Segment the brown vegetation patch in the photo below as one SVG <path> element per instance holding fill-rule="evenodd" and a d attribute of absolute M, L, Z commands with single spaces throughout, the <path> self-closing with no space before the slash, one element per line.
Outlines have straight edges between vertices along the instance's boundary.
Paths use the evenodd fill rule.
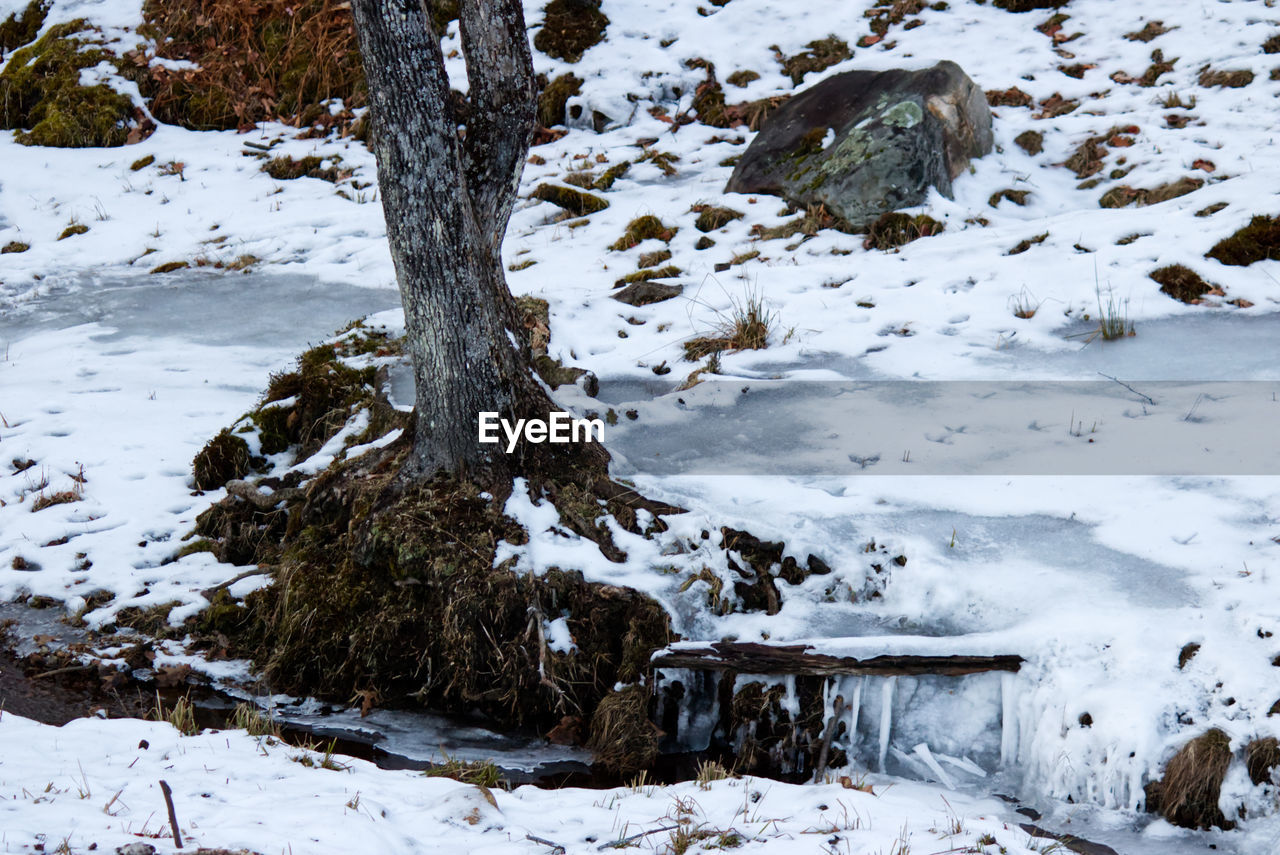
<path fill-rule="evenodd" d="M 1115 187 L 1103 194 L 1098 203 L 1104 208 L 1120 208 L 1135 203 L 1139 206 L 1155 205 L 1195 191 L 1204 185 L 1204 179 L 1185 177 L 1151 188 L 1135 188 L 1125 185 Z"/>
<path fill-rule="evenodd" d="M 794 85 L 800 85 L 805 75 L 811 72 L 820 71 L 851 58 L 852 54 L 846 41 L 834 35 L 810 42 L 805 46 L 807 50 L 791 57 L 785 57 L 774 46 L 775 55 L 783 67 L 783 72 L 790 77 Z"/>
<path fill-rule="evenodd" d="M 1176 264 L 1163 267 L 1153 271 L 1148 276 L 1159 284 L 1162 292 L 1182 302 L 1190 304 L 1199 304 L 1206 295 L 1224 295 L 1222 289 L 1204 280 L 1195 271 L 1184 265 Z M 1184 648 L 1179 658 L 1179 668 L 1183 667 L 1185 663 L 1199 648 L 1198 643 Z"/>
<path fill-rule="evenodd" d="M 646 240 L 655 239 L 668 243 L 677 232 L 678 228 L 666 226 L 658 217 L 651 215 L 643 215 L 629 222 L 621 237 L 609 246 L 612 251 L 625 251 Z"/>
<path fill-rule="evenodd" d="M 596 763 L 610 773 L 628 775 L 649 767 L 658 756 L 661 731 L 651 722 L 649 713 L 651 694 L 648 688 L 641 686 L 631 686 L 604 696 L 597 706 L 591 720 L 589 748 L 593 751 Z"/>
<path fill-rule="evenodd" d="M 1280 260 L 1280 218 L 1259 215 L 1251 218 L 1249 223 L 1231 235 L 1215 244 L 1206 255 L 1224 264 L 1234 266 L 1247 266 L 1261 260 Z"/>
<path fill-rule="evenodd" d="M 1022 13 L 1040 9 L 1056 9 L 1066 5 L 1070 0 L 993 0 L 993 6 L 1010 12 Z"/>
<path fill-rule="evenodd" d="M 1239 70 L 1206 70 L 1199 76 L 1199 84 L 1206 88 L 1220 87 L 1231 88 L 1239 88 L 1249 85 L 1254 79 L 1254 71 L 1246 69 Z"/>
<path fill-rule="evenodd" d="M 1262 45 L 1262 49 L 1265 54 L 1271 54 L 1280 53 L 1280 33 L 1279 33 L 1268 38 Z"/>
<path fill-rule="evenodd" d="M 26 243 L 18 241 L 11 241 L 0 248 L 0 254 L 22 253 L 30 250 L 30 245 Z"/>
<path fill-rule="evenodd" d="M 569 98 L 580 94 L 583 80 L 570 73 L 565 73 L 544 84 L 538 97 L 537 106 L 538 121 L 545 129 L 566 123 L 566 105 Z"/>
<path fill-rule="evenodd" d="M 603 198 L 575 188 L 543 183 L 537 186 L 531 195 L 533 198 L 552 203 L 575 216 L 585 216 L 609 207 L 609 202 Z"/>
<path fill-rule="evenodd" d="M 278 120 L 301 127 L 349 128 L 352 124 L 351 110 L 367 105 L 367 91 L 349 3 L 336 0 L 172 0 L 147 0 L 143 9 L 145 23 L 142 32 L 154 39 L 159 57 L 196 63 L 197 69 L 172 70 L 151 64 L 140 83 L 144 95 L 150 99 L 152 113 L 162 121 L 196 130 L 248 128 L 261 121 Z M 324 102 L 340 98 L 345 110 L 333 116 Z M 138 64 L 146 66 L 146 58 L 138 57 Z"/>
<path fill-rule="evenodd" d="M 1021 254 L 1026 252 L 1033 246 L 1041 244 L 1049 237 L 1049 233 L 1047 232 L 1021 241 L 1011 249 L 1006 254 L 1011 256 Z"/>
<path fill-rule="evenodd" d="M 705 233 L 717 230 L 735 220 L 740 219 L 744 216 L 742 212 L 723 206 L 695 205 L 692 211 L 699 213 L 695 223 L 695 228 Z"/>
<path fill-rule="evenodd" d="M 1068 114 L 1077 109 L 1080 105 L 1079 100 L 1068 100 L 1059 93 L 1055 93 L 1039 103 L 1040 111 L 1034 114 L 1033 119 L 1049 119 Z"/>
<path fill-rule="evenodd" d="M 1148 810 L 1158 812 L 1174 825 L 1191 828 L 1208 828 L 1212 826 L 1229 829 L 1235 826 L 1224 817 L 1218 805 L 1221 785 L 1231 760 L 1230 741 L 1226 734 L 1218 729 L 1213 729 L 1190 741 L 1168 762 L 1162 779 L 1148 784 L 1146 790 Z"/>
<path fill-rule="evenodd" d="M 1148 21 L 1141 30 L 1128 33 L 1124 36 L 1127 40 L 1147 43 L 1164 34 L 1171 31 L 1172 28 L 1165 27 L 1161 21 Z"/>
<path fill-rule="evenodd" d="M 880 217 L 868 227 L 867 236 L 864 241 L 864 248 L 884 250 L 895 249 L 920 238 L 931 236 L 941 233 L 945 228 L 944 224 L 925 214 L 911 215 L 898 212 L 889 212 Z"/>
<path fill-rule="evenodd" d="M 1033 131 L 1027 130 L 1015 137 L 1014 142 L 1029 155 L 1033 156 L 1037 155 L 1043 151 L 1043 134 L 1037 131 Z"/>
<path fill-rule="evenodd" d="M 1028 94 L 1015 86 L 1004 90 L 987 90 L 985 96 L 989 105 L 993 107 L 1007 106 L 1018 107 L 1028 107 L 1032 105 L 1034 99 Z"/>
<path fill-rule="evenodd" d="M 544 9 L 543 23 L 533 40 L 534 47 L 546 55 L 572 63 L 578 62 L 586 51 L 603 40 L 609 20 L 600 10 L 600 0 L 551 0 Z"/>
<path fill-rule="evenodd" d="M 1274 737 L 1266 737 L 1251 741 L 1245 748 L 1246 766 L 1252 783 L 1256 785 L 1272 782 L 1272 770 L 1280 765 L 1280 740 Z"/>
<path fill-rule="evenodd" d="M 211 490 L 220 488 L 231 480 L 241 478 L 250 471 L 250 454 L 247 441 L 224 428 L 205 445 L 193 460 L 193 471 L 196 490 Z"/>
<path fill-rule="evenodd" d="M 1030 192 L 1025 190 L 1004 189 L 992 194 L 989 200 L 989 206 L 994 208 L 999 206 L 1002 200 L 1007 199 L 1015 204 L 1019 206 L 1025 206 Z"/>

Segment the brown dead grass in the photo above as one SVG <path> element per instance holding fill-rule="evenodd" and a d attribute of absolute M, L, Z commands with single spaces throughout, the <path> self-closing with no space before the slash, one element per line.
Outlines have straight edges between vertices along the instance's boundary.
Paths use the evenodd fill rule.
<path fill-rule="evenodd" d="M 1231 760 L 1230 739 L 1223 731 L 1215 728 L 1188 742 L 1167 764 L 1163 778 L 1146 786 L 1150 807 L 1157 811 L 1173 824 L 1190 828 L 1208 828 L 1212 826 L 1228 829 L 1235 825 L 1224 817 L 1218 805 L 1222 782 Z"/>
<path fill-rule="evenodd" d="M 352 110 L 368 103 L 364 77 L 349 3 L 334 0 L 146 0 L 144 34 L 154 38 L 161 58 L 194 61 L 200 69 L 172 71 L 153 65 L 142 82 L 144 94 L 151 99 L 151 111 L 159 120 L 197 130 L 249 128 L 258 122 L 277 119 L 296 126 L 350 126 Z M 322 103 L 330 99 L 341 99 L 346 109 L 334 117 Z M 146 65 L 147 57 L 134 56 L 135 64 Z"/>

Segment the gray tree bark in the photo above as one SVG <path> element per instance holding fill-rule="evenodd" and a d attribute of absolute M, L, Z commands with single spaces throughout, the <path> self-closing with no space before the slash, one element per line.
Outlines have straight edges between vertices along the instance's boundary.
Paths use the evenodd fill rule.
<path fill-rule="evenodd" d="M 508 457 L 499 446 L 479 443 L 477 420 L 480 411 L 495 411 L 507 418 L 545 417 L 552 404 L 530 372 L 530 354 L 502 268 L 501 247 L 535 124 L 535 90 L 531 57 L 520 0 L 462 0 L 459 19 L 470 88 L 466 127 L 460 131 L 438 35 L 433 32 L 424 0 L 353 0 L 352 7 L 369 88 L 373 127 L 373 143 L 390 245 L 405 310 L 408 346 L 414 365 L 417 404 L 413 451 L 403 473 L 413 480 L 443 471 L 464 473 L 482 482 L 501 482 L 528 465 L 519 454 Z"/>

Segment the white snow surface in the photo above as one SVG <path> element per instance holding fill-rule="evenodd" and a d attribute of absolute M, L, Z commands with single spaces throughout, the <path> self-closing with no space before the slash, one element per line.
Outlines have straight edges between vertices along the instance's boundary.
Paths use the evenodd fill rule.
<path fill-rule="evenodd" d="M 301 852 L 367 851 L 549 852 L 527 833 L 578 851 L 687 818 L 749 839 L 743 851 L 846 852 L 961 850 L 989 831 L 1011 853 L 1032 848 L 1007 806 L 981 798 L 999 786 L 1037 804 L 1061 827 L 1133 852 L 1280 852 L 1275 784 L 1251 785 L 1238 757 L 1249 739 L 1280 735 L 1274 660 L 1280 653 L 1280 480 L 1274 477 L 659 476 L 628 472 L 644 493 L 690 509 L 654 541 L 613 531 L 628 560 L 617 564 L 559 525 L 549 505 L 520 486 L 506 510 L 530 528 L 529 544 L 501 548 L 520 573 L 577 568 L 593 580 L 642 588 L 668 607 L 685 639 L 848 639 L 859 635 L 964 636 L 966 645 L 1025 656 L 1023 670 L 1010 677 L 833 681 L 827 695 L 853 698 L 851 756 L 920 781 L 870 775 L 876 796 L 827 785 L 740 781 L 616 791 L 495 791 L 496 808 L 477 788 L 349 763 L 347 772 L 303 768 L 288 749 L 227 732 L 183 738 L 159 723 L 83 720 L 58 729 L 0 716 L 0 850 L 111 848 L 141 838 L 167 852 L 157 779 L 173 784 L 181 828 L 201 845 Z M 751 231 L 783 222 L 782 200 L 722 193 L 750 132 L 662 122 L 687 108 L 704 72 L 684 65 L 697 56 L 714 62 L 720 80 L 743 68 L 762 75 L 744 88 L 723 84 L 730 103 L 794 90 L 776 59 L 834 32 L 852 44 L 866 33 L 870 0 L 735 0 L 722 8 L 665 0 L 604 0 L 609 39 L 571 66 L 534 53 L 538 71 L 582 77 L 581 114 L 563 139 L 534 150 L 504 248 L 512 290 L 550 302 L 552 355 L 599 375 L 602 402 L 638 400 L 692 371 L 680 344 L 714 329 L 746 298 L 761 297 L 776 318 L 768 349 L 724 355 L 725 376 L 784 381 L 863 379 L 994 380 L 1024 379 L 1277 380 L 1278 261 L 1229 268 L 1202 255 L 1255 214 L 1277 214 L 1276 60 L 1259 47 L 1280 28 L 1280 13 L 1267 2 L 1154 3 L 1071 0 L 1061 46 L 1034 29 L 1051 11 L 1014 14 L 968 0 L 955 0 L 803 83 L 854 68 L 922 67 L 951 58 L 985 90 L 1018 86 L 1040 102 L 1056 93 L 1082 103 L 1069 115 L 1034 120 L 1032 108 L 995 107 L 996 150 L 920 209 L 946 224 L 944 233 L 883 254 L 840 232 L 762 242 Z M 205 440 L 254 405 L 270 373 L 353 317 L 380 311 L 373 323 L 400 326 L 381 205 L 374 189 L 267 177 L 247 143 L 273 146 L 272 155 L 339 157 L 360 184 L 376 180 L 372 154 L 352 140 L 298 140 L 287 126 L 265 125 L 247 135 L 162 128 L 137 146 L 87 150 L 30 148 L 0 136 L 0 243 L 29 242 L 29 252 L 0 254 L 0 597 L 49 596 L 76 614 L 96 589 L 116 597 L 84 618 L 99 626 L 121 608 L 175 602 L 173 624 L 203 608 L 202 590 L 240 573 L 199 552 L 168 564 L 199 513 L 222 495 L 192 493 L 189 461 Z M 1237 754 L 1223 799 L 1228 814 L 1248 808 L 1235 832 L 1187 832 L 1142 814 L 1143 787 L 1183 743 L 1213 726 L 1226 731 Z M 801 563 L 813 553 L 833 570 L 782 590 L 780 614 L 709 614 L 703 568 L 733 585 L 718 539 L 723 524 L 783 543 Z M 647 212 L 680 229 L 670 242 L 682 297 L 635 309 L 608 299 L 614 282 L 661 242 L 609 251 L 629 220 Z M 612 205 L 581 224 L 526 196 L 539 183 L 637 158 L 644 138 L 678 158 L 675 176 L 639 162 L 604 195 Z M 119 45 L 140 43 L 138 0 L 55 0 L 47 26 L 85 15 Z M 1132 125 L 1132 145 L 1108 147 L 1101 184 L 1088 190 L 1061 164 L 1085 138 Z M 1119 183 L 1148 188 L 1189 174 L 1207 181 L 1200 190 L 1156 206 L 1101 209 L 1097 198 Z M 1163 296 L 1147 273 L 1171 263 L 1187 263 L 1226 293 L 1193 307 Z M 716 246 L 696 252 L 695 202 L 729 205 L 746 215 L 712 234 Z M 1110 297 L 1125 307 L 1136 338 L 1082 342 Z M 228 263 L 248 254 L 260 259 L 252 274 L 146 273 L 165 262 Z M 1112 81 L 1113 72 L 1141 75 L 1157 47 L 1177 64 L 1151 89 Z M 1243 88 L 1199 87 L 1203 67 L 1255 72 Z M 577 413 L 609 406 L 562 386 L 560 402 Z M 1027 129 L 1044 133 L 1044 152 L 1031 157 L 1012 141 Z M 674 454 L 688 438 L 677 415 L 661 418 Z M 1171 29 L 1149 43 L 1124 38 L 1153 19 Z M 1030 190 L 1026 207 L 987 199 L 1006 188 Z M 78 499 L 33 513 L 34 501 L 63 491 Z M 369 450 L 335 443 L 309 464 Z M 555 616 L 546 625 L 552 644 L 573 644 Z M 713 267 L 751 250 L 760 254 L 717 274 Z M 589 128 L 594 110 L 613 120 L 601 134 Z M 1194 641 L 1201 649 L 1181 670 L 1178 652 Z M 525 13 L 536 29 L 543 4 L 528 0 Z M 1045 234 L 1024 253 L 1007 255 L 1018 242 Z M 26 4 L 0 0 L 0 18 Z M 74 222 L 89 232 L 56 240 Z M 661 850 L 668 831 L 640 843 Z M 1084 64 L 1080 80 L 1057 67 Z M 1163 106 L 1175 94 L 1192 108 Z"/>

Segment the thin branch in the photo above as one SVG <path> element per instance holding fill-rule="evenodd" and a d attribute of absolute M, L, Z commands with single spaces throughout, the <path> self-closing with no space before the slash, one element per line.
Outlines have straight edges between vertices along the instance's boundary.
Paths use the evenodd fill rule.
<path fill-rule="evenodd" d="M 1142 393 L 1135 389 L 1130 385 L 1113 376 L 1097 371 L 1098 374 L 1120 385 L 1134 394 L 1138 396 L 1153 406 L 1157 405 L 1156 401 L 1150 397 Z"/>

